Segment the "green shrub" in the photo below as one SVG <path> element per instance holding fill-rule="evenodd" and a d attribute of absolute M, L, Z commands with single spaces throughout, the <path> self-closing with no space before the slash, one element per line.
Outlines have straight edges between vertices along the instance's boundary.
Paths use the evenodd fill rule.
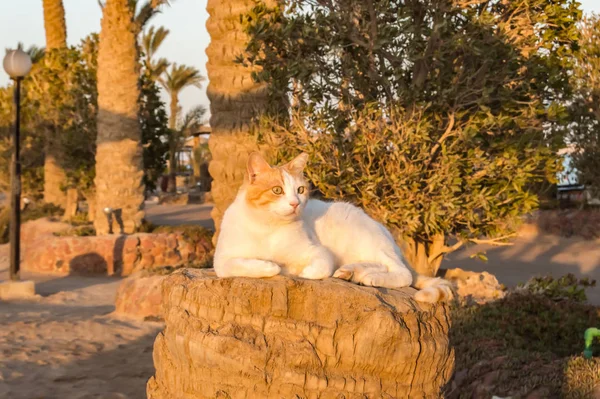
<path fill-rule="evenodd" d="M 70 236 L 77 236 L 81 237 L 88 236 L 96 236 L 96 231 L 93 226 L 88 224 L 89 225 L 77 226 L 64 231 L 54 233 L 55 236 L 63 237 Z"/>
<path fill-rule="evenodd" d="M 592 284 L 585 280 L 579 281 L 570 275 L 559 279 L 543 278 L 534 278 L 521 288 L 511 292 L 504 299 L 481 305 L 460 306 L 456 303 L 451 309 L 452 326 L 450 332 L 450 340 L 455 349 L 457 371 L 465 370 L 465 380 L 452 392 L 452 397 L 471 398 L 476 387 L 494 370 L 499 371 L 493 394 L 501 396 L 523 397 L 529 392 L 540 387 L 544 388 L 543 397 L 584 398 L 600 381 L 600 376 L 597 372 L 600 360 L 586 361 L 580 356 L 584 348 L 583 333 L 589 327 L 600 326 L 600 308 L 583 303 L 580 291 Z M 599 354 L 597 346 L 594 351 Z"/>
<path fill-rule="evenodd" d="M 585 291 L 586 288 L 591 288 L 596 286 L 596 281 L 588 278 L 582 279 L 578 279 L 571 273 L 556 279 L 551 276 L 537 277 L 531 278 L 527 283 L 518 285 L 518 289 L 537 295 L 541 295 L 553 300 L 562 300 L 566 299 L 582 303 L 586 301 L 587 297 Z"/>

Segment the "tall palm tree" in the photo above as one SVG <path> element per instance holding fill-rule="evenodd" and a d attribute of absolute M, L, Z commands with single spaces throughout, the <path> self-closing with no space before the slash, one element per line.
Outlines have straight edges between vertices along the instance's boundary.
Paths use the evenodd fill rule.
<path fill-rule="evenodd" d="M 143 161 L 141 143 L 141 132 L 137 116 L 140 91 L 139 84 L 139 50 L 137 40 L 145 25 L 159 10 L 160 5 L 170 3 L 166 0 L 156 0 L 146 1 L 140 5 L 137 0 L 107 0 L 98 2 L 103 10 L 98 57 L 98 100 L 96 170 L 95 186 L 96 193 L 94 226 L 98 235 L 106 234 L 110 231 L 109 224 L 104 212 L 108 208 L 114 209 L 116 217 L 112 219 L 121 226 L 114 226 L 126 233 L 133 233 L 138 229 L 144 217 L 143 204 L 144 199 L 143 170 Z"/>
<path fill-rule="evenodd" d="M 61 149 L 58 143 L 58 136 L 60 133 L 57 127 L 49 123 L 46 130 L 44 170 L 44 198 L 45 202 L 52 203 L 66 208 L 67 196 L 60 188 L 66 179 L 66 174 L 59 162 L 61 158 Z M 62 0 L 43 0 L 43 5 L 44 23 L 46 39 L 46 49 L 49 52 L 66 48 L 67 44 L 67 37 L 64 6 Z"/>
<path fill-rule="evenodd" d="M 182 90 L 192 86 L 200 88 L 202 83 L 205 79 L 196 68 L 184 65 L 179 65 L 174 63 L 169 71 L 168 69 L 159 80 L 162 85 L 170 96 L 170 110 L 169 127 L 171 131 L 171 136 L 176 136 L 177 134 L 177 127 L 178 115 L 180 111 L 179 100 L 179 96 Z M 169 177 L 168 192 L 174 192 L 176 188 L 176 176 L 175 153 L 169 150 Z M 176 138 L 170 137 L 170 142 Z M 174 148 L 171 144 L 169 148 Z"/>
<path fill-rule="evenodd" d="M 256 142 L 248 135 L 249 128 L 252 118 L 266 106 L 266 92 L 264 86 L 254 83 L 251 76 L 252 71 L 234 62 L 235 56 L 244 52 L 246 43 L 240 14 L 247 14 L 254 6 L 254 2 L 243 0 L 208 0 L 207 7 L 209 18 L 206 25 L 211 41 L 206 51 L 208 58 L 207 67 L 209 82 L 207 94 L 211 105 L 211 115 L 210 124 L 212 131 L 209 141 L 212 158 L 209 168 L 213 180 L 211 192 L 215 206 L 211 214 L 217 230 L 212 241 L 216 242 L 223 213 L 233 200 L 243 179 L 248 153 L 258 149 Z M 267 0 L 265 5 L 270 6 L 277 4 L 278 0 Z"/>
<path fill-rule="evenodd" d="M 156 7 L 166 2 L 153 0 L 146 2 L 139 8 L 136 0 L 107 0 L 103 5 L 103 10 L 98 57 L 98 100 L 96 170 L 95 186 L 96 190 L 96 215 L 94 224 L 98 235 L 109 233 L 109 224 L 103 210 L 110 207 L 113 211 L 116 232 L 120 230 L 127 234 L 136 232 L 144 217 L 143 205 L 144 201 L 143 166 L 141 139 L 141 132 L 138 119 L 138 99 L 140 95 L 139 80 L 139 63 L 137 39 L 145 23 L 158 11 Z"/>
<path fill-rule="evenodd" d="M 166 71 L 170 64 L 165 58 L 160 58 L 155 61 L 155 56 L 159 48 L 169 34 L 169 31 L 163 27 L 159 27 L 156 31 L 153 25 L 142 37 L 141 42 L 142 49 L 144 53 L 144 60 L 149 73 L 150 78 L 154 81 L 157 81 L 160 76 Z"/>

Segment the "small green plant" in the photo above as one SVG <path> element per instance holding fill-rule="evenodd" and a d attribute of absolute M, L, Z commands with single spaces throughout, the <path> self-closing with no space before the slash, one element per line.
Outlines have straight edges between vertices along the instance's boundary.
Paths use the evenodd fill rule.
<path fill-rule="evenodd" d="M 88 214 L 87 212 L 79 212 L 69 220 L 69 224 L 73 226 L 80 226 L 89 225 L 90 223 L 89 219 Z"/>
<path fill-rule="evenodd" d="M 63 231 L 54 233 L 55 236 L 63 237 L 72 236 L 84 237 L 91 236 L 95 236 L 96 232 L 93 225 L 87 225 L 74 227 Z"/>
<path fill-rule="evenodd" d="M 53 204 L 48 203 L 36 204 L 30 204 L 26 209 L 24 209 L 21 215 L 21 222 L 23 223 L 28 221 L 35 220 L 47 217 L 57 217 L 61 216 L 65 212 L 62 208 Z"/>
<path fill-rule="evenodd" d="M 586 288 L 591 288 L 596 286 L 596 281 L 588 278 L 578 279 L 572 274 L 568 274 L 557 279 L 551 276 L 533 277 L 527 283 L 518 285 L 518 290 L 523 290 L 535 295 L 542 295 L 553 300 L 572 300 L 581 303 L 585 302 L 587 298 L 585 291 Z"/>

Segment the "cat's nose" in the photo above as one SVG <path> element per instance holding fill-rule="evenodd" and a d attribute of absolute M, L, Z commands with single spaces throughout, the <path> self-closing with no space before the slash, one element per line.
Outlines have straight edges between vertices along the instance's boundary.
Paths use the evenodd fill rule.
<path fill-rule="evenodd" d="M 299 202 L 296 201 L 288 203 L 294 208 L 294 210 L 299 206 Z"/>

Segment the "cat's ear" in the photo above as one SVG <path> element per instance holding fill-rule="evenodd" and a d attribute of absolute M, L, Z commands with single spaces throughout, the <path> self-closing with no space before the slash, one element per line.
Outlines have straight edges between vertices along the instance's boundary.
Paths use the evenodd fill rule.
<path fill-rule="evenodd" d="M 271 170 L 271 167 L 261 155 L 260 153 L 256 152 L 252 152 L 249 156 L 247 164 L 247 170 L 250 183 L 253 183 L 258 175 L 267 171 Z"/>
<path fill-rule="evenodd" d="M 287 169 L 294 173 L 302 173 L 307 163 L 308 159 L 308 154 L 306 153 L 301 153 L 301 154 L 297 156 L 292 160 L 283 166 Z"/>

